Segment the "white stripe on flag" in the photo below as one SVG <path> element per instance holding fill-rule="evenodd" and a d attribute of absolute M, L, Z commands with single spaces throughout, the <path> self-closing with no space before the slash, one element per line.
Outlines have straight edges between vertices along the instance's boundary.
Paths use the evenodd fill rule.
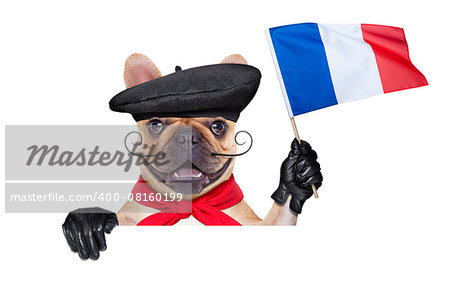
<path fill-rule="evenodd" d="M 348 25 L 344 24 L 334 25 L 318 24 L 322 41 L 324 45 L 336 96 L 338 103 L 341 103 L 365 98 L 379 94 L 383 94 L 383 89 L 374 53 L 370 45 L 364 41 L 360 24 L 354 24 Z"/>

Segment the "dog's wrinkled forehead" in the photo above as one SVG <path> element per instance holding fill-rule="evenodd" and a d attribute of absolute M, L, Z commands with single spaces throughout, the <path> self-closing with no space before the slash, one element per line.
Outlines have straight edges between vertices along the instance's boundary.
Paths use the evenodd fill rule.
<path fill-rule="evenodd" d="M 127 89 L 116 95 L 110 102 L 110 108 L 115 111 L 130 113 L 136 121 L 146 120 L 154 117 L 175 118 L 195 118 L 202 117 L 211 118 L 220 117 L 234 122 L 238 119 L 241 112 L 252 100 L 259 86 L 261 75 L 257 68 L 247 65 L 243 57 L 239 55 L 232 55 L 224 59 L 221 64 L 210 65 L 184 70 L 178 67 L 176 72 L 163 77 L 158 69 L 151 60 L 141 54 L 132 54 L 126 62 L 124 76 Z"/>

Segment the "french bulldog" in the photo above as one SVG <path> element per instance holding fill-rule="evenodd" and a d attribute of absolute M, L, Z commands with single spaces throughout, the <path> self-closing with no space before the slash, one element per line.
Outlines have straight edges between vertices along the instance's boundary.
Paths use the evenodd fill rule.
<path fill-rule="evenodd" d="M 164 152 L 169 163 L 158 166 L 152 164 L 140 166 L 141 176 L 152 190 L 158 193 L 181 193 L 185 199 L 192 201 L 206 194 L 231 178 L 236 160 L 235 157 L 216 155 L 211 153 L 231 154 L 236 153 L 235 131 L 236 123 L 219 116 L 215 117 L 155 117 L 137 122 L 138 129 L 143 139 L 143 144 L 156 145 L 155 152 Z M 221 211 L 242 225 L 296 225 L 298 216 L 305 201 L 313 195 L 312 184 L 318 189 L 322 183 L 322 176 L 316 153 L 307 142 L 294 139 L 288 156 L 282 164 L 279 185 L 272 197 L 275 202 L 265 218 L 259 218 L 245 200 Z M 111 232 L 115 225 L 135 225 L 158 211 L 143 205 L 137 201 L 127 201 L 117 214 L 102 210 L 82 209 L 70 213 L 63 225 L 63 232 L 72 251 L 77 252 L 82 259 L 97 259 L 100 251 L 107 249 L 104 234 Z M 125 62 L 124 80 L 127 88 L 162 77 L 161 72 L 151 60 L 142 54 L 132 54 Z M 241 55 L 235 54 L 225 58 L 221 63 L 230 64 L 248 64 Z M 197 219 L 191 217 L 181 220 L 176 224 L 201 224 Z"/>

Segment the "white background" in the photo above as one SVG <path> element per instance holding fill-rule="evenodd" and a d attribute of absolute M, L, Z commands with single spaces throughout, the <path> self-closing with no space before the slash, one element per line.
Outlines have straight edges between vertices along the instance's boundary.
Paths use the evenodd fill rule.
<path fill-rule="evenodd" d="M 173 72 L 176 64 L 186 68 L 218 62 L 229 54 L 240 53 L 263 73 L 262 82 L 256 98 L 242 114 L 237 128 L 250 131 L 255 139 L 254 148 L 244 157 L 238 158 L 235 174 L 248 203 L 263 217 L 273 203 L 269 196 L 277 186 L 279 167 L 287 153 L 293 136 L 264 34 L 264 28 L 297 22 L 348 23 L 373 23 L 404 27 L 410 48 L 412 61 L 427 77 L 431 86 L 381 96 L 329 108 L 297 117 L 301 137 L 310 142 L 318 153 L 325 180 L 318 200 L 310 199 L 305 206 L 297 227 L 243 228 L 214 228 L 194 227 L 150 228 L 118 227 L 108 238 L 108 250 L 96 261 L 81 261 L 66 245 L 60 227 L 66 215 L 61 214 L 1 214 L 1 292 L 9 298 L 34 298 L 61 299 L 107 297 L 131 299 L 257 299 L 450 299 L 450 257 L 449 137 L 448 10 L 442 1 L 254 1 L 198 2 L 190 0 L 173 3 L 166 1 L 77 1 L 18 1 L 2 2 L 0 10 L 1 45 L 1 119 L 4 124 L 133 124 L 129 115 L 110 112 L 108 100 L 123 88 L 123 64 L 129 53 L 140 52 L 148 55 L 165 74 Z"/>

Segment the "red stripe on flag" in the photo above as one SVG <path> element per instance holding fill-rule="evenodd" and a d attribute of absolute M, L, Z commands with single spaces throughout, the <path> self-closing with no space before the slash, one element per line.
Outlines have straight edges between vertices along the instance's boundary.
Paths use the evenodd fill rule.
<path fill-rule="evenodd" d="M 408 47 L 404 33 L 402 28 L 388 26 L 365 24 L 361 25 L 364 40 L 370 45 L 374 52 L 379 71 L 384 92 L 385 93 L 401 90 L 428 85 L 426 78 L 412 63 L 410 59 Z"/>

